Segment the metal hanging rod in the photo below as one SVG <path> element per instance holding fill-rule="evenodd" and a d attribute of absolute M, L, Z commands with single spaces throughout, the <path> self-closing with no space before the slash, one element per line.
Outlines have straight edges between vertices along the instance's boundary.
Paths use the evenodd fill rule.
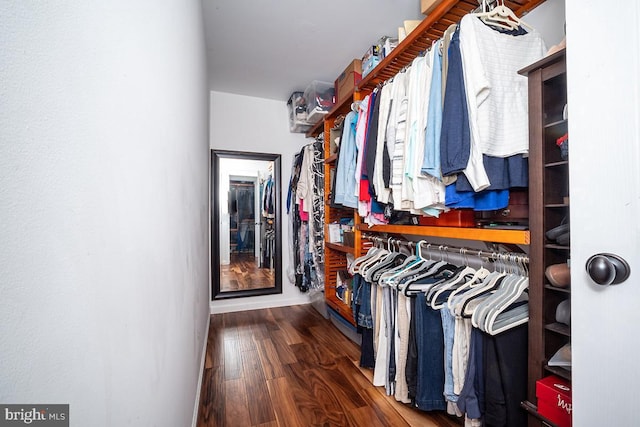
<path fill-rule="evenodd" d="M 381 243 L 386 243 L 389 247 L 391 243 L 403 245 L 410 247 L 420 245 L 421 250 L 426 249 L 435 252 L 446 252 L 459 254 L 465 256 L 473 256 L 495 260 L 508 260 L 508 257 L 514 257 L 520 262 L 529 263 L 529 256 L 523 253 L 504 251 L 490 251 L 440 244 L 430 243 L 425 240 L 417 241 L 419 242 L 393 237 L 382 237 L 378 235 L 364 232 L 362 238 Z"/>

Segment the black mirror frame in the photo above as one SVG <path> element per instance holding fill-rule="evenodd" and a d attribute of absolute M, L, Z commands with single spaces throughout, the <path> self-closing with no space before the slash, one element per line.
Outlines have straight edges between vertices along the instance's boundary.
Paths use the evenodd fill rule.
<path fill-rule="evenodd" d="M 212 300 L 269 295 L 282 293 L 282 223 L 281 200 L 281 154 L 245 152 L 211 149 L 211 201 L 211 240 L 210 244 L 211 254 L 211 268 Z M 219 163 L 221 158 L 273 161 L 273 177 L 276 182 L 274 187 L 275 205 L 275 255 L 274 259 L 275 277 L 275 286 L 270 288 L 220 292 L 220 253 L 219 244 L 220 240 L 219 213 L 219 194 L 218 177 Z"/>

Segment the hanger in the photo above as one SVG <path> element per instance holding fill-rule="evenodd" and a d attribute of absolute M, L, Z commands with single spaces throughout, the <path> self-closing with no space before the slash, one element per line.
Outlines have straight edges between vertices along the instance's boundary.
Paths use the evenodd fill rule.
<path fill-rule="evenodd" d="M 420 280 L 432 277 L 435 279 L 450 271 L 452 275 L 458 267 L 444 260 L 443 250 L 444 246 L 440 245 L 438 249 L 441 251 L 441 259 L 434 264 L 433 264 L 421 269 L 412 276 L 411 276 L 405 281 L 404 286 L 398 288 L 405 293 L 406 296 L 427 291 L 433 286 L 445 280 L 451 279 L 448 277 L 441 277 L 442 280 L 433 283 L 423 284 L 414 283 Z"/>
<path fill-rule="evenodd" d="M 368 250 L 366 254 L 359 257 L 354 260 L 351 264 L 348 269 L 350 274 L 355 275 L 353 274 L 359 273 L 359 267 L 365 262 L 374 256 L 380 250 L 379 243 L 379 239 L 374 237 L 374 245 Z"/>
<path fill-rule="evenodd" d="M 423 271 L 437 262 L 430 258 L 426 258 L 422 251 L 422 244 L 427 243 L 427 252 L 432 245 L 423 240 L 416 245 L 416 250 L 417 254 L 414 260 L 411 261 L 403 270 L 399 270 L 395 272 L 387 279 L 390 286 L 398 289 L 402 291 L 406 285 L 403 281 L 409 277 L 416 274 L 421 271 Z"/>
<path fill-rule="evenodd" d="M 394 280 L 395 277 L 405 271 L 411 269 L 413 265 L 417 264 L 420 260 L 418 256 L 411 250 L 411 246 L 412 242 L 408 242 L 410 252 L 401 265 L 396 266 L 389 269 L 383 272 L 380 276 L 378 280 L 378 285 L 385 286 L 396 287 L 396 283 Z"/>
<path fill-rule="evenodd" d="M 427 243 L 428 248 L 430 245 L 426 241 L 422 240 L 416 244 L 416 254 L 413 260 L 410 265 L 404 266 L 407 267 L 403 270 L 395 272 L 398 273 L 393 276 L 396 278 L 406 273 L 409 274 L 420 267 L 422 265 L 431 261 L 431 260 L 426 258 L 422 252 L 422 243 Z"/>
<path fill-rule="evenodd" d="M 387 243 L 387 248 L 382 247 L 374 254 L 369 258 L 359 265 L 359 273 L 364 277 L 367 282 L 371 282 L 372 280 L 371 276 L 379 264 L 379 263 L 384 261 L 391 252 L 390 237 Z M 384 241 L 382 239 L 378 239 L 378 242 L 382 243 Z"/>
<path fill-rule="evenodd" d="M 528 277 L 523 275 L 525 270 L 520 268 L 521 258 L 513 254 L 500 254 L 499 258 L 508 271 L 506 276 L 495 290 L 486 295 L 479 303 L 475 304 L 471 316 L 473 326 L 485 332 L 492 334 L 498 333 L 526 322 L 528 318 Z"/>
<path fill-rule="evenodd" d="M 494 270 L 485 277 L 480 284 L 472 288 L 472 289 L 460 296 L 460 298 L 455 300 L 455 304 L 453 308 L 454 313 L 458 316 L 469 318 L 471 318 L 475 308 L 478 304 L 480 302 L 490 295 L 500 284 L 506 275 L 506 272 L 498 270 L 497 264 L 494 264 Z M 496 260 L 500 260 L 498 254 L 494 253 L 492 255 L 492 259 Z"/>
<path fill-rule="evenodd" d="M 448 301 L 448 296 L 444 302 L 438 302 L 438 297 L 448 290 L 455 289 L 465 284 L 470 277 L 476 273 L 476 270 L 464 264 L 460 269 L 457 270 L 455 276 L 452 278 L 434 286 L 428 291 L 426 299 L 428 304 L 434 309 L 444 308 Z M 463 250 L 461 247 L 460 253 L 462 256 Z"/>
<path fill-rule="evenodd" d="M 473 326 L 478 328 L 484 331 L 485 320 L 491 311 L 499 307 L 503 307 L 502 304 L 511 294 L 517 286 L 521 278 L 522 277 L 507 273 L 496 288 L 485 297 L 475 308 L 471 316 Z"/>
<path fill-rule="evenodd" d="M 482 329 L 489 334 L 494 335 L 522 324 L 528 322 L 528 290 L 529 280 L 527 276 L 522 275 L 523 271 L 519 268 L 517 269 L 521 271 L 514 271 L 514 276 L 519 277 L 519 280 L 510 283 L 508 290 L 502 297 L 493 304 L 487 313 L 481 326 Z M 512 260 L 518 268 L 520 265 L 520 259 L 516 256 L 512 255 Z"/>
<path fill-rule="evenodd" d="M 480 267 L 480 268 L 476 270 L 475 274 L 470 278 L 464 284 L 460 286 L 451 293 L 448 298 L 446 303 L 449 309 L 453 315 L 455 315 L 454 308 L 455 303 L 461 293 L 468 291 L 481 283 L 490 273 L 490 271 L 484 267 L 484 261 Z M 481 251 L 478 251 L 478 258 L 482 257 L 481 256 Z M 464 255 L 466 259 L 466 248 Z"/>
<path fill-rule="evenodd" d="M 358 273 L 362 276 L 366 278 L 367 273 L 368 269 L 376 264 L 382 258 L 388 254 L 388 250 L 384 248 L 379 248 L 373 255 L 360 264 L 358 268 Z"/>
<path fill-rule="evenodd" d="M 488 11 L 486 10 L 488 6 L 486 0 L 483 0 L 483 4 L 482 6 L 483 12 L 473 14 L 478 17 L 488 25 L 501 28 L 508 30 L 517 30 L 519 26 L 524 26 L 530 29 L 534 29 L 532 27 L 524 22 L 519 18 L 515 14 L 511 9 L 504 4 L 504 0 L 499 4 L 498 4 L 492 9 Z"/>
<path fill-rule="evenodd" d="M 386 256 L 381 259 L 374 265 L 367 269 L 365 277 L 366 280 L 371 283 L 378 283 L 381 274 L 388 268 L 396 265 L 398 261 L 406 259 L 406 255 L 400 252 L 395 246 L 396 241 L 389 237 L 388 244 L 388 252 Z"/>

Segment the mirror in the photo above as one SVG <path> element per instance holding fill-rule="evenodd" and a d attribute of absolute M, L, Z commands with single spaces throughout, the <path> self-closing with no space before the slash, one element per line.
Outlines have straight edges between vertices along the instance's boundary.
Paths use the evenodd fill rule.
<path fill-rule="evenodd" d="M 211 150 L 211 245 L 212 299 L 219 299 L 243 297 L 282 293 L 282 284 L 280 186 L 280 154 L 274 154 Z"/>

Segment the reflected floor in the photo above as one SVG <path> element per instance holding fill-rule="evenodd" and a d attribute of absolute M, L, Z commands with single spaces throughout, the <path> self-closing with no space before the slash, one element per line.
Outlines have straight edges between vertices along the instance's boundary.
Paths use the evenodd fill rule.
<path fill-rule="evenodd" d="M 252 253 L 242 254 L 232 253 L 230 265 L 221 265 L 220 292 L 243 290 L 273 288 L 275 285 L 275 270 L 267 268 L 260 268 L 258 263 L 259 259 L 255 258 Z"/>

